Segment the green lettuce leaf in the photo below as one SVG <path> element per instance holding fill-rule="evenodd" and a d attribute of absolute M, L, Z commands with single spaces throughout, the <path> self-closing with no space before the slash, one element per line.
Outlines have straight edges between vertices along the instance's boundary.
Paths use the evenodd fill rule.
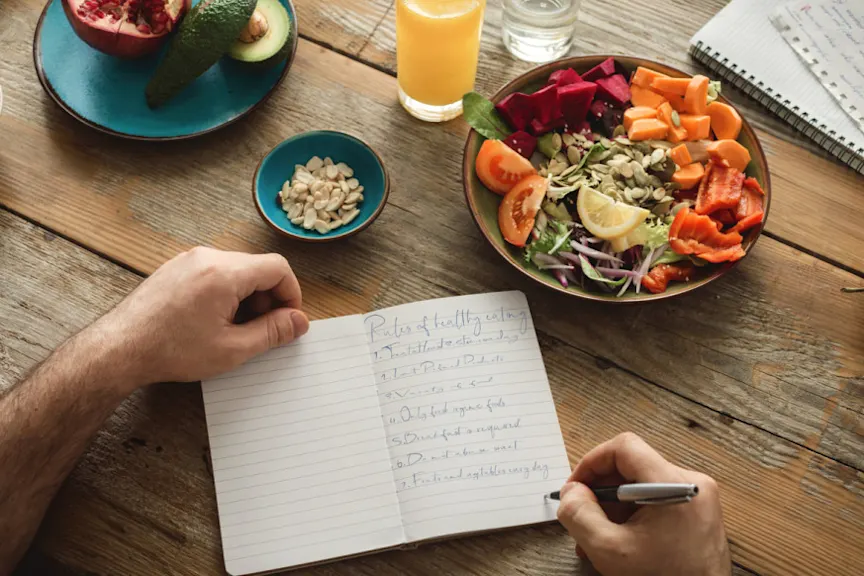
<path fill-rule="evenodd" d="M 553 255 L 559 251 L 566 243 L 572 232 L 564 223 L 551 220 L 546 228 L 539 238 L 530 243 L 525 250 L 525 261 L 531 263 L 535 254 L 539 253 Z"/>
<path fill-rule="evenodd" d="M 611 287 L 617 287 L 623 285 L 627 279 L 626 277 L 615 280 L 609 279 L 605 277 L 596 270 L 591 265 L 585 257 L 580 255 L 581 267 L 584 275 L 588 278 L 597 282 L 605 283 Z"/>

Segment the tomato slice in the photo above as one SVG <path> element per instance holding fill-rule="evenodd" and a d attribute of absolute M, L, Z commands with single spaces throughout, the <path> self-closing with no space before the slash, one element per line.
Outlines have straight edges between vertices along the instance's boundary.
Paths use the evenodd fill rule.
<path fill-rule="evenodd" d="M 530 162 L 500 140 L 486 140 L 481 147 L 475 162 L 475 167 L 478 177 L 487 188 L 501 195 L 507 194 L 517 183 L 527 176 L 537 174 L 536 170 Z"/>
<path fill-rule="evenodd" d="M 547 190 L 547 180 L 537 175 L 530 175 L 518 182 L 507 194 L 499 207 L 499 226 L 506 241 L 518 247 L 524 246 L 535 223 L 535 219 Z"/>

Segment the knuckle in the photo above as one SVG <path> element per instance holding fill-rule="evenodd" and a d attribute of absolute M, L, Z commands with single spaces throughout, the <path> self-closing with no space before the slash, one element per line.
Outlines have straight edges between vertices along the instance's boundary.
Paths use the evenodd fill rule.
<path fill-rule="evenodd" d="M 625 431 L 617 436 L 616 439 L 622 446 L 630 447 L 643 442 L 642 438 L 633 432 L 629 431 Z"/>
<path fill-rule="evenodd" d="M 694 473 L 694 478 L 695 482 L 699 488 L 699 490 L 707 496 L 712 497 L 719 493 L 719 486 L 716 480 L 712 477 L 702 473 Z"/>
<path fill-rule="evenodd" d="M 271 315 L 267 323 L 268 343 L 270 348 L 271 348 L 290 342 L 293 338 L 293 326 L 290 321 L 288 322 L 278 322 L 275 315 Z"/>

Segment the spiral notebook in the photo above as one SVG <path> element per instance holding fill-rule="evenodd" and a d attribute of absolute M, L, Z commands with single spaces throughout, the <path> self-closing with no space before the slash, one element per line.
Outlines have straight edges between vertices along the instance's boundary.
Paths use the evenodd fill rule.
<path fill-rule="evenodd" d="M 441 299 L 403 305 L 371 313 L 312 322 L 309 333 L 290 345 L 270 351 L 230 373 L 202 383 L 225 564 L 230 575 L 264 573 L 413 545 L 424 541 L 555 520 L 558 503 L 544 500 L 543 494 L 559 489 L 571 471 L 526 297 L 518 291 Z"/>
<path fill-rule="evenodd" d="M 819 145 L 858 172 L 864 174 L 864 133 L 823 86 L 771 22 L 771 18 L 775 11 L 790 0 L 732 0 L 690 40 L 690 53 L 714 73 L 751 96 Z"/>

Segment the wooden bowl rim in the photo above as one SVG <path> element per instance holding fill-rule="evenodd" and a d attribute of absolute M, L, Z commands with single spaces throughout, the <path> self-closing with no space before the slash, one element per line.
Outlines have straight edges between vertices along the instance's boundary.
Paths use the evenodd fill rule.
<path fill-rule="evenodd" d="M 744 239 L 745 256 L 738 261 L 723 264 L 710 275 L 698 281 L 679 285 L 678 290 L 656 294 L 646 292 L 635 297 L 618 298 L 611 294 L 596 293 L 581 289 L 565 288 L 559 284 L 537 278 L 514 259 L 507 246 L 500 246 L 490 238 L 489 232 L 483 222 L 471 193 L 471 177 L 473 158 L 468 156 L 480 136 L 475 130 L 471 129 L 463 151 L 463 191 L 473 219 L 487 241 L 510 265 L 535 282 L 562 293 L 575 297 L 600 302 L 633 304 L 673 298 L 690 292 L 708 284 L 725 275 L 749 255 L 762 233 L 768 219 L 771 195 L 770 173 L 764 152 L 755 132 L 743 114 L 721 94 L 718 100 L 733 107 L 742 118 L 742 128 L 752 143 L 753 161 L 758 162 L 763 169 L 764 181 L 761 185 L 764 191 L 764 216 L 760 226 L 749 231 L 750 236 Z M 688 77 L 692 75 L 662 63 L 632 56 L 608 54 L 568 57 L 533 68 L 508 82 L 491 97 L 492 103 L 498 103 L 506 96 L 525 86 L 546 78 L 554 71 L 565 68 L 583 68 L 588 69 L 610 57 L 629 68 L 646 66 L 674 77 Z"/>

